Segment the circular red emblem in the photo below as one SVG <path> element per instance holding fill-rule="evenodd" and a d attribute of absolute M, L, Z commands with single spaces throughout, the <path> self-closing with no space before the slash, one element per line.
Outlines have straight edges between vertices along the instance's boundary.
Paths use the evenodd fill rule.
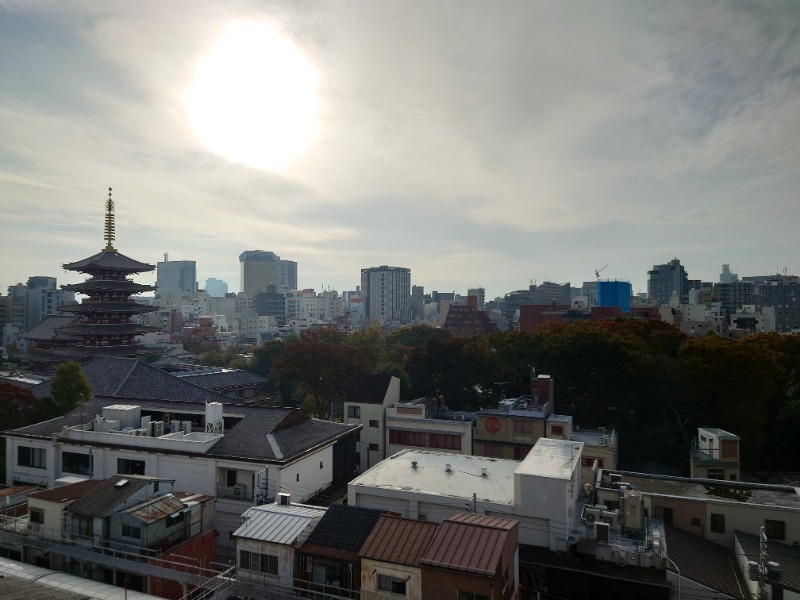
<path fill-rule="evenodd" d="M 485 420 L 485 428 L 487 432 L 492 433 L 496 433 L 501 429 L 501 424 L 499 420 L 495 417 L 491 417 Z"/>

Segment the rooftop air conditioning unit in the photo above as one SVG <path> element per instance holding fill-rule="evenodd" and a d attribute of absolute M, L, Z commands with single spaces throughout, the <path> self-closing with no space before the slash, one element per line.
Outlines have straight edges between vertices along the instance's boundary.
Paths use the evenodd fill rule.
<path fill-rule="evenodd" d="M 584 510 L 584 520 L 587 524 L 592 525 L 597 521 L 599 521 L 602 513 L 599 509 L 592 507 L 587 506 Z"/>
<path fill-rule="evenodd" d="M 180 426 L 181 424 L 179 420 L 174 420 L 170 422 L 170 432 L 173 433 L 180 431 Z"/>
<path fill-rule="evenodd" d="M 136 435 L 136 431 L 135 429 L 130 427 L 127 427 L 123 429 L 122 428 L 121 433 L 125 435 Z"/>
<path fill-rule="evenodd" d="M 147 436 L 148 434 L 148 429 L 141 428 L 135 430 L 135 435 L 140 436 Z"/>
<path fill-rule="evenodd" d="M 616 512 L 603 512 L 602 519 L 603 523 L 607 524 L 613 528 L 617 527 L 619 523 L 619 514 Z"/>

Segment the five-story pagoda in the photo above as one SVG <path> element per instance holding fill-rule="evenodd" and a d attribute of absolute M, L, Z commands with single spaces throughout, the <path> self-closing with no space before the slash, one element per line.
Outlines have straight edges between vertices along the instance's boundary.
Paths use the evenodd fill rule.
<path fill-rule="evenodd" d="M 105 247 L 101 252 L 83 260 L 62 265 L 65 270 L 80 272 L 90 276 L 82 283 L 61 286 L 65 290 L 88 296 L 81 304 L 63 307 L 62 312 L 77 314 L 80 318 L 75 324 L 57 329 L 57 336 L 72 340 L 60 348 L 52 348 L 62 359 L 84 360 L 99 356 L 134 357 L 144 349 L 136 341 L 136 336 L 158 329 L 141 325 L 132 320 L 135 316 L 157 310 L 157 307 L 140 304 L 131 299 L 132 295 L 155 290 L 154 286 L 135 283 L 128 278 L 135 274 L 153 271 L 156 266 L 137 261 L 121 254 L 114 247 L 115 229 L 114 204 L 109 187 L 105 219 Z"/>

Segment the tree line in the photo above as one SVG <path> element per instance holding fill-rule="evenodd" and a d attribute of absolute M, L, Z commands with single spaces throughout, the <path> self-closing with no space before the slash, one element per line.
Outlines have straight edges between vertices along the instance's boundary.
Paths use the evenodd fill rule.
<path fill-rule="evenodd" d="M 621 463 L 658 462 L 688 471 L 689 445 L 699 426 L 718 427 L 740 436 L 743 467 L 759 472 L 781 469 L 800 470 L 800 447 L 795 438 L 800 428 L 800 337 L 766 333 L 733 340 L 712 335 L 691 339 L 663 322 L 623 319 L 550 324 L 534 334 L 518 331 L 466 338 L 453 338 L 446 330 L 421 326 L 404 327 L 387 333 L 376 327 L 345 334 L 331 329 L 312 330 L 287 341 L 266 342 L 246 359 L 238 358 L 240 366 L 266 378 L 278 404 L 299 407 L 308 414 L 320 418 L 341 414 L 341 406 L 351 380 L 359 373 L 388 373 L 401 379 L 401 398 L 436 397 L 453 410 L 477 410 L 496 407 L 502 392 L 508 397 L 529 394 L 532 367 L 555 378 L 555 413 L 572 415 L 574 423 L 584 427 L 613 426 L 619 434 Z"/>

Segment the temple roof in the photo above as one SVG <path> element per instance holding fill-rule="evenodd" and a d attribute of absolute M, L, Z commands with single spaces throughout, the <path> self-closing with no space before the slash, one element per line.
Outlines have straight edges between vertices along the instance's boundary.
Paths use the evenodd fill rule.
<path fill-rule="evenodd" d="M 131 294 L 154 290 L 155 286 L 137 283 L 127 280 L 108 280 L 90 279 L 81 283 L 64 285 L 62 287 L 63 290 L 81 293 L 86 293 L 92 291 L 122 292 Z"/>
<path fill-rule="evenodd" d="M 71 263 L 67 263 L 62 266 L 66 270 L 77 271 L 89 273 L 98 269 L 117 270 L 132 273 L 147 272 L 155 270 L 154 265 L 137 261 L 126 256 L 116 251 L 104 250 L 95 255 L 85 259 Z"/>
<path fill-rule="evenodd" d="M 59 330 L 59 333 L 70 334 L 74 336 L 99 335 L 127 335 L 134 334 L 138 335 L 153 331 L 158 331 L 156 327 L 144 326 L 137 323 L 127 322 L 122 323 L 77 323 L 71 326 L 66 326 Z"/>
<path fill-rule="evenodd" d="M 145 305 L 134 301 L 118 302 L 100 302 L 88 300 L 84 300 L 83 303 L 60 307 L 61 313 L 77 313 L 81 314 L 96 313 L 127 313 L 136 314 L 155 311 L 159 310 L 157 306 Z"/>

